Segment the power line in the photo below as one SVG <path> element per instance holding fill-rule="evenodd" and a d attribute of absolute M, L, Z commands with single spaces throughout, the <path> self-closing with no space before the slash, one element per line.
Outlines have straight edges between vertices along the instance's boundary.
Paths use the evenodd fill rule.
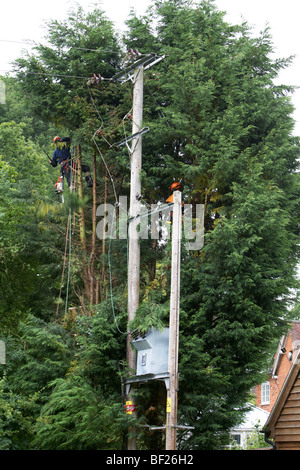
<path fill-rule="evenodd" d="M 81 79 L 87 79 L 90 77 L 83 76 L 69 75 L 65 74 L 61 74 L 42 72 L 36 72 L 12 70 L 5 70 L 1 69 L 0 72 L 11 73 L 22 73 L 28 75 L 35 75 L 48 76 L 53 78 L 58 77 L 72 78 Z"/>
<path fill-rule="evenodd" d="M 97 49 L 81 47 L 71 46 L 70 45 L 69 50 L 78 50 L 103 53 L 122 54 L 122 52 L 109 49 L 103 49 L 97 48 Z M 83 79 L 87 79 L 90 77 L 86 77 L 72 75 L 60 74 L 54 74 L 43 72 L 23 72 L 29 74 L 45 76 L 60 77 L 72 78 Z M 42 44 L 38 44 L 34 41 L 30 40 L 26 41 L 11 40 L 5 39 L 0 39 L 0 42 L 9 43 L 21 44 L 30 45 L 36 46 L 49 47 Z M 2 69 L 0 72 L 9 73 L 16 73 L 16 71 L 10 70 L 6 70 Z M 62 46 L 58 49 L 62 49 L 69 46 Z M 102 80 L 107 80 L 109 79 L 102 78 Z"/>
<path fill-rule="evenodd" d="M 103 49 L 97 48 L 97 49 L 81 47 L 71 46 L 70 45 L 69 50 L 73 49 L 78 50 L 83 50 L 97 52 L 103 52 L 111 53 L 120 54 L 120 51 L 118 51 L 107 49 Z M 29 40 L 27 41 L 20 41 L 14 40 L 0 39 L 0 42 L 22 44 L 39 46 L 45 47 L 49 47 L 42 44 L 39 44 L 34 41 Z M 65 47 L 69 47 L 67 46 L 63 46 L 59 47 L 58 45 L 59 49 L 63 49 Z"/>

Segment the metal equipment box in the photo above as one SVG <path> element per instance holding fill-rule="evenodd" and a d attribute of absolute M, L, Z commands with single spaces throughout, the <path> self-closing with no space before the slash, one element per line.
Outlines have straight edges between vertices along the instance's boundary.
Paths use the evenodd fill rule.
<path fill-rule="evenodd" d="M 169 337 L 169 328 L 163 328 L 163 330 L 154 329 L 152 328 L 146 335 L 140 336 L 133 340 L 132 339 L 132 344 L 137 351 L 137 359 L 136 374 L 137 376 L 151 374 L 157 375 L 158 374 L 163 374 L 168 372 L 168 359 Z"/>

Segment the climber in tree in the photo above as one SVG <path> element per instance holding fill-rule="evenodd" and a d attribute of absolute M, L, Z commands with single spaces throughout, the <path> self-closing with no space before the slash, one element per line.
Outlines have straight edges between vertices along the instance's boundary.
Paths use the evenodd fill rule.
<path fill-rule="evenodd" d="M 61 175 L 67 180 L 69 188 L 71 184 L 71 164 L 74 170 L 74 166 L 72 160 L 70 149 L 70 138 L 67 137 L 61 138 L 57 136 L 52 140 L 56 146 L 56 148 L 53 153 L 52 159 L 49 158 L 49 163 L 55 168 L 59 162 L 61 170 Z M 82 170 L 85 176 L 88 188 L 93 186 L 93 180 L 90 174 L 90 167 L 87 165 L 82 165 Z"/>
<path fill-rule="evenodd" d="M 168 203 L 173 203 L 173 195 L 174 191 L 181 191 L 181 188 L 180 183 L 176 182 L 172 183 L 172 184 L 170 188 L 172 192 L 171 196 L 168 197 L 166 201 Z"/>

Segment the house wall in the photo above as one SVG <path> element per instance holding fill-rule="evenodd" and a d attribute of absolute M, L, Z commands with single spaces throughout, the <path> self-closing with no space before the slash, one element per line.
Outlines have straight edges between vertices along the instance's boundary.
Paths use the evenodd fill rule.
<path fill-rule="evenodd" d="M 300 450 L 300 373 L 298 372 L 297 378 L 292 388 L 276 423 L 275 428 L 274 437 L 277 450 Z"/>
<path fill-rule="evenodd" d="M 266 382 L 269 382 L 270 388 L 270 400 L 269 404 L 262 404 L 261 399 L 261 391 L 262 385 L 260 384 L 255 387 L 255 405 L 260 408 L 266 411 L 271 412 L 272 409 L 283 386 L 283 385 L 292 365 L 292 362 L 295 356 L 295 351 L 293 354 L 292 361 L 288 359 L 289 352 L 293 350 L 292 338 L 288 335 L 285 345 L 286 352 L 281 354 L 279 358 L 278 365 L 276 373 L 277 374 L 274 378 L 270 373 L 270 375 Z"/>
<path fill-rule="evenodd" d="M 249 444 L 248 439 L 252 437 L 258 437 L 258 429 L 261 429 L 264 425 L 270 414 L 257 407 L 252 406 L 245 415 L 242 423 L 235 427 L 230 430 L 230 434 L 236 442 L 240 441 L 239 447 L 246 449 L 248 444 Z"/>

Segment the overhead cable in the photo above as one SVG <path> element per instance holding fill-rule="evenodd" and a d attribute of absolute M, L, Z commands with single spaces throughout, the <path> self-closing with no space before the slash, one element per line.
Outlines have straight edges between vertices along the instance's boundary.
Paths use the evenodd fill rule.
<path fill-rule="evenodd" d="M 62 49 L 65 47 L 69 48 L 67 49 L 83 50 L 97 52 L 103 52 L 119 54 L 121 52 L 119 51 L 111 50 L 107 49 L 103 49 L 97 48 L 97 49 L 81 47 L 71 46 L 61 46 L 60 49 Z M 8 40 L 4 39 L 0 39 L 0 42 L 11 43 L 24 44 L 38 46 L 49 47 L 43 44 L 39 44 L 34 41 L 28 40 L 28 41 Z"/>

